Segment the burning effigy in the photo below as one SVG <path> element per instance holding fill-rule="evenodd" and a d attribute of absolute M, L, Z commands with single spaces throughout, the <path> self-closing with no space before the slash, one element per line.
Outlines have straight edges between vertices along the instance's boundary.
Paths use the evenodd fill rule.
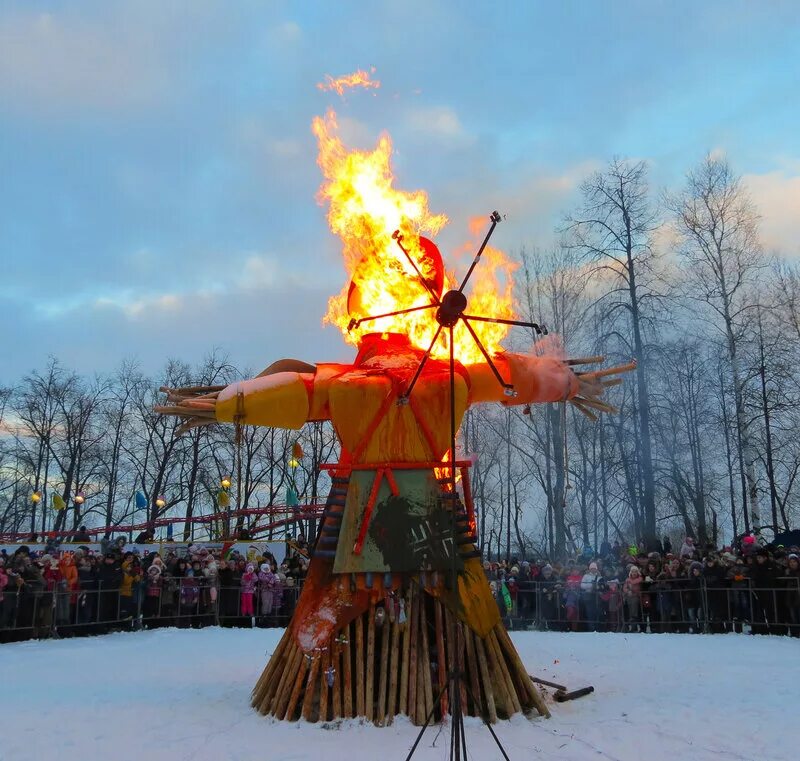
<path fill-rule="evenodd" d="M 252 704 L 260 713 L 287 720 L 325 721 L 356 716 L 383 725 L 402 713 L 419 725 L 453 714 L 481 716 L 492 722 L 519 712 L 549 713 L 504 627 L 481 562 L 467 458 L 459 459 L 457 432 L 467 408 L 481 403 L 524 405 L 568 401 L 589 417 L 614 409 L 600 397 L 632 365 L 582 372 L 575 368 L 603 361 L 602 356 L 568 360 L 562 353 L 528 354 L 504 351 L 501 344 L 511 326 L 524 325 L 542 334 L 544 327 L 515 319 L 511 261 L 487 243 L 501 216 L 492 213 L 489 230 L 461 283 L 447 271 L 434 238 L 448 220 L 430 212 L 426 193 L 395 190 L 391 166 L 392 140 L 384 134 L 373 151 L 347 150 L 339 136 L 333 111 L 313 123 L 324 181 L 318 197 L 327 206 L 330 229 L 340 237 L 349 283 L 329 304 L 327 319 L 358 349 L 353 363 L 310 363 L 293 359 L 278 360 L 255 378 L 220 387 L 165 388 L 168 402 L 157 411 L 183 417 L 182 429 L 219 423 L 300 429 L 308 421 L 330 421 L 341 443 L 339 462 L 328 464 L 331 488 L 295 614 L 253 691 Z"/>

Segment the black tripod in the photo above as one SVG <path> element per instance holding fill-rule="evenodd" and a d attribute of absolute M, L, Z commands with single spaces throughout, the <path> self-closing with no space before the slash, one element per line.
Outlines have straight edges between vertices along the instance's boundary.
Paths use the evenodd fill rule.
<path fill-rule="evenodd" d="M 380 315 L 371 316 L 351 321 L 351 329 L 365 322 L 416 311 L 435 308 L 438 327 L 429 347 L 423 356 L 408 386 L 397 402 L 406 404 L 443 330 L 447 328 L 449 337 L 450 459 L 449 470 L 452 544 L 451 588 L 458 589 L 456 529 L 456 422 L 454 328 L 459 321 L 463 323 L 486 361 L 506 396 L 513 397 L 517 395 L 512 384 L 504 379 L 470 323 L 470 320 L 499 323 L 530 328 L 540 335 L 547 330 L 535 323 L 466 314 L 467 300 L 463 292 L 483 253 L 496 226 L 501 220 L 500 214 L 495 210 L 490 216 L 491 226 L 459 288 L 445 293 L 441 298 L 433 286 L 423 276 L 419 267 L 403 244 L 403 237 L 399 231 L 394 232 L 393 237 L 411 265 L 420 282 L 433 300 L 430 304 Z M 449 693 L 451 721 L 450 742 L 450 761 L 467 761 L 467 748 L 461 699 L 462 688 L 466 690 L 475 705 L 479 705 L 463 672 L 456 666 L 448 674 L 447 682 L 440 690 L 427 717 L 406 759 L 411 759 L 433 717 L 437 704 L 441 704 L 441 698 Z M 509 758 L 487 717 L 482 713 L 482 717 L 505 761 Z M 455 626 L 456 641 L 460 647 L 461 629 Z"/>

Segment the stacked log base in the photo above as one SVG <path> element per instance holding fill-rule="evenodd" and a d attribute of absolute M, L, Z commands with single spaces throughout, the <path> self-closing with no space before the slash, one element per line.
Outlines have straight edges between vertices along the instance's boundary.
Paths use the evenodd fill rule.
<path fill-rule="evenodd" d="M 376 623 L 375 605 L 342 629 L 325 646 L 310 653 L 302 652 L 288 628 L 254 689 L 251 703 L 260 713 L 284 720 L 304 719 L 311 722 L 360 717 L 379 725 L 388 725 L 396 714 L 407 714 L 415 725 L 422 725 L 432 710 L 436 722 L 449 712 L 451 701 L 460 699 L 464 715 L 484 716 L 493 723 L 519 712 L 537 711 L 540 715 L 550 716 L 541 695 L 531 680 L 502 624 L 498 625 L 483 639 L 461 622 L 440 600 L 414 587 L 406 597 L 407 622 L 402 623 L 386 614 L 383 624 Z M 454 665 L 463 675 L 461 695 L 444 694 L 436 701 Z"/>

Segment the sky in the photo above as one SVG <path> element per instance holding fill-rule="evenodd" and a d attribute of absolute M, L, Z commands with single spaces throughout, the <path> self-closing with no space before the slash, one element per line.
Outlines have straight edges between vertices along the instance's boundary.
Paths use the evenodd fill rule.
<path fill-rule="evenodd" d="M 510 252 L 550 244 L 561 216 L 575 203 L 580 180 L 615 156 L 648 160 L 653 191 L 679 187 L 685 172 L 709 153 L 726 155 L 745 182 L 761 214 L 764 245 L 800 257 L 800 4 L 790 1 L 442 2 L 438 0 L 387 2 L 114 1 L 4 2 L 0 14 L 0 384 L 13 382 L 52 357 L 86 374 L 111 372 L 128 357 L 156 376 L 168 356 L 195 364 L 212 348 L 222 349 L 241 368 L 261 369 L 283 355 L 311 361 L 344 360 L 353 355 L 336 328 L 321 326 L 328 298 L 341 290 L 345 277 L 338 241 L 329 231 L 316 195 L 321 181 L 310 122 L 333 106 L 348 146 L 371 149 L 384 130 L 392 135 L 397 188 L 428 191 L 431 209 L 452 219 L 439 241 L 444 250 L 464 244 L 469 219 L 497 209 L 507 215 L 492 243 Z M 337 95 L 315 87 L 325 78 L 373 67 L 381 88 Z"/>

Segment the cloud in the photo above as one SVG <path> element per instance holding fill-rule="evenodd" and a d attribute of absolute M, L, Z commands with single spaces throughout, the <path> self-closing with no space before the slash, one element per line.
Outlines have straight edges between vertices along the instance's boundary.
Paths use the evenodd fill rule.
<path fill-rule="evenodd" d="M 5 108 L 13 113 L 81 117 L 86 112 L 139 114 L 142 110 L 174 102 L 190 59 L 207 44 L 223 42 L 232 25 L 222 8 L 204 0 L 193 1 L 190 13 L 179 4 L 170 5 L 143 0 L 98 4 L 91 13 L 79 8 L 77 4 L 64 4 L 55 12 L 38 12 L 27 8 L 0 13 L 0 92 Z"/>
<path fill-rule="evenodd" d="M 300 41 L 303 36 L 302 28 L 295 21 L 287 20 L 276 25 L 270 29 L 270 37 L 275 40 L 285 43 L 295 43 Z"/>
<path fill-rule="evenodd" d="M 748 189 L 761 217 L 760 224 L 760 235 L 765 248 L 795 257 L 800 255 L 800 172 L 795 159 L 794 165 L 763 174 L 745 174 L 742 179 Z"/>
<path fill-rule="evenodd" d="M 446 106 L 430 106 L 411 109 L 406 115 L 406 123 L 410 130 L 434 139 L 445 141 L 451 144 L 455 142 L 460 146 L 468 145 L 474 142 L 475 138 L 466 131 L 455 110 Z"/>
<path fill-rule="evenodd" d="M 27 107 L 48 112 L 55 111 L 66 105 L 73 109 L 97 106 L 115 109 L 125 106 L 140 107 L 160 101 L 168 94 L 169 77 L 151 35 L 140 27 L 117 24 L 113 17 L 88 20 L 63 13 L 17 13 L 0 17 L 0 91 L 7 107 Z"/>

